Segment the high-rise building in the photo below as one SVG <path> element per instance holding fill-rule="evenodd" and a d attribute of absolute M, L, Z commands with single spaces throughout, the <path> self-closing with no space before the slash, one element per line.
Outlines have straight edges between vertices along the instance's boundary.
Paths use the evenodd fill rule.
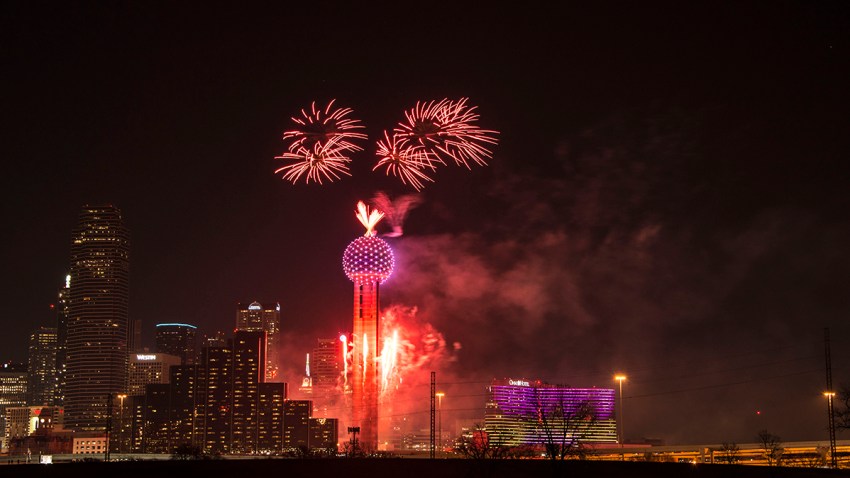
<path fill-rule="evenodd" d="M 287 400 L 287 383 L 264 382 L 264 332 L 237 331 L 225 347 L 204 347 L 196 364 L 171 366 L 169 384 L 147 384 L 143 395 L 129 396 L 112 418 L 113 432 L 111 439 L 113 449 L 138 453 L 173 453 L 177 446 L 187 444 L 198 447 L 207 454 L 254 454 L 279 453 L 285 448 L 309 447 L 328 449 L 336 446 L 338 420 L 334 418 L 311 421 L 312 402 L 308 400 Z"/>
<path fill-rule="evenodd" d="M 290 449 L 309 446 L 309 430 L 310 418 L 312 415 L 312 401 L 308 400 L 286 400 L 283 405 L 284 419 L 283 417 L 284 432 L 283 447 Z"/>
<path fill-rule="evenodd" d="M 554 440 L 555 444 L 572 446 L 582 443 L 607 443 L 612 444 L 617 442 L 617 429 L 614 413 L 615 389 L 599 388 L 575 388 L 550 384 L 540 381 L 510 380 L 494 380 L 489 387 L 489 397 L 485 410 L 485 428 L 491 442 L 506 446 L 533 445 L 546 445 Z"/>
<path fill-rule="evenodd" d="M 145 386 L 151 384 L 163 384 L 169 382 L 170 375 L 169 371 L 170 367 L 176 366 L 180 365 L 180 357 L 173 355 L 162 353 L 154 353 L 156 354 L 134 352 L 129 354 L 129 361 L 127 394 L 132 396 L 145 394 Z"/>
<path fill-rule="evenodd" d="M 345 352 L 342 341 L 336 337 L 328 339 L 318 339 L 318 343 L 310 357 L 310 364 L 311 396 L 314 403 L 314 415 L 318 417 L 338 416 L 337 410 L 343 402 L 344 394 L 344 368 L 343 364 Z"/>
<path fill-rule="evenodd" d="M 197 347 L 196 326 L 182 323 L 162 323 L 156 325 L 156 334 L 155 338 L 156 348 L 156 352 L 168 354 L 180 357 L 182 365 L 194 364 L 197 354 Z"/>
<path fill-rule="evenodd" d="M 55 308 L 57 315 L 57 333 L 56 356 L 56 373 L 57 371 L 55 394 L 53 403 L 58 406 L 63 406 L 64 402 L 64 397 L 66 374 L 67 327 L 71 275 L 66 275 L 63 287 L 58 290 L 57 297 L 57 303 Z"/>
<path fill-rule="evenodd" d="M 233 339 L 233 384 L 231 433 L 230 442 L 232 452 L 241 453 L 256 453 L 258 449 L 256 434 L 257 418 L 259 411 L 259 388 L 261 383 L 265 382 L 265 372 L 264 368 L 266 347 L 265 340 L 267 335 L 262 331 L 255 332 L 235 331 Z"/>
<path fill-rule="evenodd" d="M 338 446 L 338 418 L 309 418 L 309 429 L 308 448 L 313 449 L 332 450 L 335 452 Z"/>
<path fill-rule="evenodd" d="M 278 441 L 276 446 L 272 437 L 282 435 L 281 429 L 283 412 L 280 406 L 286 394 L 286 383 L 265 383 L 265 332 L 236 331 L 228 347 L 210 347 L 203 350 L 197 380 L 199 391 L 196 402 L 202 404 L 199 409 L 200 415 L 196 443 L 209 453 L 257 453 L 280 446 Z"/>
<path fill-rule="evenodd" d="M 57 332 L 55 328 L 42 327 L 30 334 L 29 342 L 28 367 L 28 393 L 27 404 L 34 406 L 47 406 L 54 405 L 57 381 L 56 360 Z"/>
<path fill-rule="evenodd" d="M 336 338 L 318 339 L 318 343 L 312 352 L 310 369 L 314 394 L 318 396 L 322 393 L 339 389 L 342 371 L 342 361 L 344 357 L 344 352 L 342 348 L 342 342 Z"/>
<path fill-rule="evenodd" d="M 277 357 L 280 326 L 280 303 L 262 303 L 255 301 L 249 304 L 243 303 L 238 304 L 236 316 L 236 331 L 242 331 L 259 332 L 263 330 L 266 334 L 266 353 L 265 381 L 273 381 L 277 379 L 279 368 Z"/>
<path fill-rule="evenodd" d="M 76 431 L 104 431 L 109 408 L 108 399 L 127 392 L 128 352 L 131 348 L 132 328 L 129 319 L 129 233 L 125 226 L 120 210 L 113 206 L 84 206 L 72 236 L 70 270 L 71 279 L 68 303 L 65 396 L 64 402 L 66 427 Z"/>
<path fill-rule="evenodd" d="M 279 453 L 282 449 L 284 438 L 284 405 L 287 394 L 287 383 L 280 383 L 269 382 L 259 384 L 259 396 L 257 414 L 257 453 Z"/>
<path fill-rule="evenodd" d="M 198 351 L 198 355 L 200 358 L 201 349 L 208 347 L 225 347 L 227 344 L 227 342 L 224 331 L 217 331 L 212 334 L 204 334 L 201 340 L 201 345 Z"/>
<path fill-rule="evenodd" d="M 8 442 L 5 434 L 6 426 L 6 409 L 9 407 L 21 407 L 26 405 L 28 374 L 26 365 L 22 363 L 5 363 L 0 366 L 0 448 L 4 449 L 8 447 Z"/>
<path fill-rule="evenodd" d="M 378 369 L 379 319 L 379 285 L 386 281 L 392 273 L 394 265 L 393 253 L 389 245 L 374 232 L 373 228 L 384 214 L 373 210 L 370 214 L 364 204 L 359 202 L 357 217 L 366 228 L 366 233 L 349 244 L 343 254 L 343 268 L 347 276 L 354 284 L 353 324 L 351 342 L 352 349 L 351 376 L 352 399 L 350 426 L 360 427 L 360 446 L 367 451 L 376 451 L 378 444 L 378 380 L 380 376 Z"/>

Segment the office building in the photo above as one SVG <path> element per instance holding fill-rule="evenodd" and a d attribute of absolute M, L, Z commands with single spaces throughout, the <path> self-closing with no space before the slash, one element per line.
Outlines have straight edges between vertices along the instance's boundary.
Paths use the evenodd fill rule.
<path fill-rule="evenodd" d="M 338 447 L 338 419 L 334 418 L 309 418 L 309 428 L 308 447 L 312 449 L 331 450 L 335 453 Z"/>
<path fill-rule="evenodd" d="M 572 446 L 580 443 L 609 444 L 617 442 L 617 429 L 614 413 L 615 389 L 599 388 L 576 388 L 535 381 L 509 379 L 505 380 L 494 380 L 489 387 L 489 399 L 486 405 L 484 423 L 491 444 L 507 446 L 532 445 L 546 445 L 550 439 L 558 444 Z"/>
<path fill-rule="evenodd" d="M 132 348 L 132 329 L 129 319 L 129 234 L 119 210 L 112 206 L 84 206 L 72 235 L 70 270 L 71 279 L 68 303 L 65 394 L 64 403 L 66 427 L 76 431 L 101 432 L 105 430 L 109 408 L 108 397 L 126 393 L 128 364 L 128 353 Z"/>
<path fill-rule="evenodd" d="M 286 400 L 283 405 L 284 416 L 283 421 L 284 428 L 283 445 L 285 449 L 295 449 L 301 447 L 309 447 L 309 432 L 310 418 L 312 415 L 312 401 L 308 400 Z"/>
<path fill-rule="evenodd" d="M 26 405 L 28 376 L 26 364 L 20 363 L 10 363 L 0 364 L 0 449 L 5 449 L 9 446 L 5 436 L 6 424 L 6 410 L 10 407 L 22 407 Z"/>
<path fill-rule="evenodd" d="M 168 383 L 170 378 L 169 371 L 170 367 L 180 365 L 181 358 L 173 355 L 162 353 L 140 353 L 136 352 L 129 354 L 128 384 L 127 395 L 143 395 L 145 392 L 145 386 L 149 384 L 161 384 Z"/>
<path fill-rule="evenodd" d="M 237 307 L 236 320 L 236 331 L 265 332 L 266 336 L 266 349 L 265 380 L 270 382 L 276 380 L 279 372 L 278 355 L 278 350 L 280 331 L 280 306 L 278 302 L 261 304 L 260 302 L 255 301 L 249 304 L 239 303 Z"/>
<path fill-rule="evenodd" d="M 35 406 L 49 406 L 55 403 L 56 388 L 58 380 L 56 365 L 57 345 L 57 328 L 42 327 L 30 334 L 28 354 L 28 392 L 27 404 Z"/>
<path fill-rule="evenodd" d="M 56 368 L 57 380 L 54 399 L 53 403 L 58 406 L 64 406 L 64 395 L 66 375 L 67 326 L 71 275 L 66 275 L 64 283 L 57 293 L 57 302 L 55 309 L 57 316 Z"/>
<path fill-rule="evenodd" d="M 182 323 L 162 323 L 156 325 L 155 338 L 156 348 L 156 352 L 168 354 L 180 357 L 182 365 L 193 364 L 197 356 L 197 347 L 196 326 Z"/>

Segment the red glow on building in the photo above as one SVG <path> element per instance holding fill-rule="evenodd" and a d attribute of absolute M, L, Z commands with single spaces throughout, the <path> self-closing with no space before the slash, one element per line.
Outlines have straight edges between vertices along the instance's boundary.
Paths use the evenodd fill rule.
<path fill-rule="evenodd" d="M 394 263 L 392 251 L 387 243 L 375 235 L 373 228 L 383 215 L 375 210 L 370 213 L 362 202 L 358 206 L 357 216 L 366 228 L 366 234 L 352 241 L 344 252 L 343 265 L 345 273 L 354 284 L 354 299 L 352 335 L 349 340 L 351 346 L 352 356 L 349 382 L 352 391 L 351 416 L 351 426 L 361 427 L 359 441 L 361 448 L 367 451 L 377 451 L 378 439 L 378 399 L 380 391 L 377 353 L 379 343 L 379 286 L 392 274 Z"/>

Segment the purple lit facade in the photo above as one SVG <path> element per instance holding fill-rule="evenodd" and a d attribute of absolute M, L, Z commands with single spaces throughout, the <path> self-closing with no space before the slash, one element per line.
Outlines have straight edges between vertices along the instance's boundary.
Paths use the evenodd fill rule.
<path fill-rule="evenodd" d="M 615 390 L 602 388 L 576 388 L 549 384 L 539 381 L 515 380 L 496 380 L 491 383 L 485 415 L 485 427 L 491 443 L 508 446 L 529 445 L 545 445 L 548 437 L 555 436 L 558 442 L 596 444 L 617 443 L 617 428 L 615 414 Z"/>

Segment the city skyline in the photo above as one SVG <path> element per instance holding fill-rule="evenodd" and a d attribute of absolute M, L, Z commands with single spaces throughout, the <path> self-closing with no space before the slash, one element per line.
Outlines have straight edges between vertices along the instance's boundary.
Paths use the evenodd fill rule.
<path fill-rule="evenodd" d="M 416 191 L 372 168 L 377 156 L 369 148 L 352 156 L 352 176 L 324 185 L 291 183 L 274 174 L 292 118 L 313 101 L 325 106 L 332 98 L 362 119 L 371 144 L 419 101 L 470 98 L 486 127 L 501 132 L 488 167 L 442 169 L 420 192 L 399 237 L 388 223 L 377 227 L 396 253 L 397 271 L 381 288 L 382 308 L 435 345 L 421 365 L 445 384 L 444 414 L 467 418 L 485 401 L 482 389 L 495 378 L 522 377 L 583 387 L 614 387 L 613 373 L 626 373 L 626 438 L 664 438 L 668 443 L 749 440 L 763 427 L 789 440 L 825 437 L 823 331 L 831 329 L 834 383 L 850 383 L 846 342 L 850 337 L 848 196 L 846 190 L 848 70 L 847 7 L 829 1 L 811 5 L 618 5 L 615 14 L 595 6 L 514 10 L 457 6 L 412 19 L 402 12 L 331 6 L 241 9 L 104 5 L 43 9 L 12 2 L 0 23 L 10 74 L 1 143 L 10 162 L 4 194 L 10 227 L 4 235 L 2 298 L 9 306 L 0 323 L 11 332 L 0 339 L 1 360 L 25 361 L 27 335 L 40 327 L 56 327 L 57 294 L 68 272 L 69 236 L 83 204 L 113 204 L 121 209 L 133 237 L 129 319 L 142 321 L 144 344 L 153 349 L 153 327 L 159 323 L 191 323 L 203 334 L 231 330 L 237 303 L 280 302 L 281 377 L 295 389 L 315 340 L 351 331 L 351 283 L 340 270 L 340 252 L 361 229 L 351 216 L 357 200 L 369 202 L 382 190 L 393 199 Z M 449 44 L 408 33 L 437 21 Z M 410 388 L 427 387 L 427 373 L 413 377 Z M 414 413 L 428 408 L 426 402 L 409 402 Z M 326 21 L 318 36 L 312 35 L 318 17 Z"/>

